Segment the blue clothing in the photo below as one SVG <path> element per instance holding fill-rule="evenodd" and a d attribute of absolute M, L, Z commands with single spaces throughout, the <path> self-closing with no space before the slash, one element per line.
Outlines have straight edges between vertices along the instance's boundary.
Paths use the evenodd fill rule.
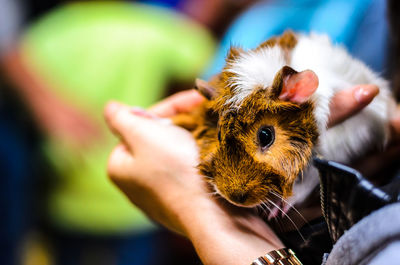
<path fill-rule="evenodd" d="M 134 2 L 139 2 L 147 4 L 156 5 L 171 8 L 175 9 L 179 9 L 179 5 L 181 2 L 181 0 L 137 0 Z"/>
<path fill-rule="evenodd" d="M 18 102 L 4 92 L 3 96 L 8 100 L 4 100 L 0 106 L 0 170 L 1 174 L 0 183 L 0 207 L 1 211 L 0 226 L 0 264 L 5 265 L 13 265 L 17 264 L 21 241 L 32 223 L 35 216 L 31 212 L 33 201 L 32 187 L 37 176 L 37 168 L 34 162 L 38 162 L 36 150 L 38 140 L 35 131 L 27 120 L 26 115 L 20 112 Z"/>
<path fill-rule="evenodd" d="M 373 212 L 361 220 L 344 233 L 335 244 L 330 254 L 324 258 L 323 265 L 346 265 L 367 264 L 372 265 L 393 264 L 400 264 L 400 203 L 393 203 Z"/>
<path fill-rule="evenodd" d="M 225 63 L 225 57 L 231 45 L 242 47 L 246 49 L 254 48 L 267 39 L 273 36 L 282 34 L 287 28 L 300 32 L 315 32 L 328 34 L 334 42 L 345 45 L 353 56 L 362 60 L 374 70 L 381 73 L 385 73 L 387 46 L 388 27 L 386 19 L 386 0 L 269 0 L 257 3 L 236 19 L 222 40 L 214 60 L 203 78 L 207 79 L 221 71 Z"/>

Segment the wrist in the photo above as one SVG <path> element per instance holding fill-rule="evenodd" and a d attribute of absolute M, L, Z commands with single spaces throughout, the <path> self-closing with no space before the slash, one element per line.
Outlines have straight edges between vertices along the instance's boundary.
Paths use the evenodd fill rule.
<path fill-rule="evenodd" d="M 208 265 L 217 264 L 249 264 L 258 257 L 272 250 L 283 248 L 284 246 L 267 225 L 259 218 L 246 209 L 242 209 L 234 207 L 231 209 L 231 205 L 222 205 L 210 198 L 201 199 L 195 204 L 199 207 L 182 216 L 182 222 L 186 236 L 190 239 L 204 264 Z"/>

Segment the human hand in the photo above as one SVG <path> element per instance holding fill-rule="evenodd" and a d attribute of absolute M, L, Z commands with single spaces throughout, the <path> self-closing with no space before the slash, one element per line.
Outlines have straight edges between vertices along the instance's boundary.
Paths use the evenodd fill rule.
<path fill-rule="evenodd" d="M 400 156 L 400 108 L 398 107 L 389 125 L 391 134 L 386 150 L 376 150 L 368 155 L 357 160 L 351 166 L 361 172 L 366 177 L 375 181 L 378 185 L 380 181 L 384 181 L 383 176 L 380 176 L 380 173 L 393 163 Z M 369 104 L 379 92 L 379 88 L 374 85 L 360 85 L 339 93 L 335 96 L 331 104 L 331 115 L 328 127 L 331 127 L 341 122 L 355 114 Z"/>
<path fill-rule="evenodd" d="M 191 134 L 184 129 L 171 125 L 149 113 L 118 104 L 114 102 L 107 105 L 105 112 L 105 117 L 112 131 L 120 137 L 122 143 L 115 148 L 109 158 L 108 171 L 110 178 L 128 197 L 135 204 L 152 218 L 170 229 L 187 236 L 193 243 L 200 257 L 205 264 L 220 264 L 222 260 L 227 264 L 249 263 L 259 256 L 271 250 L 281 248 L 282 244 L 269 227 L 256 215 L 247 209 L 241 209 L 218 200 L 211 194 L 195 167 L 198 162 L 198 153 L 196 144 Z M 192 91 L 174 96 L 151 108 L 154 113 L 170 115 L 186 111 L 200 103 L 203 99 L 197 93 Z"/>

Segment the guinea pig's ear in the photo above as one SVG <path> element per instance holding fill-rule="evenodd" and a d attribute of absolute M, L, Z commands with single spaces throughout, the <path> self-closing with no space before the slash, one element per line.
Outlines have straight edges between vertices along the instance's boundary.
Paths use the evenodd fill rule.
<path fill-rule="evenodd" d="M 288 66 L 284 66 L 276 75 L 273 82 L 272 88 L 272 92 L 276 98 L 284 101 L 288 101 L 296 103 L 301 104 L 309 100 L 312 95 L 318 87 L 319 82 L 317 75 L 313 71 L 309 70 L 298 72 Z"/>
<path fill-rule="evenodd" d="M 212 85 L 205 81 L 200 79 L 196 79 L 195 82 L 195 87 L 193 87 L 197 90 L 205 97 L 209 100 L 213 99 L 216 95 L 216 90 Z"/>

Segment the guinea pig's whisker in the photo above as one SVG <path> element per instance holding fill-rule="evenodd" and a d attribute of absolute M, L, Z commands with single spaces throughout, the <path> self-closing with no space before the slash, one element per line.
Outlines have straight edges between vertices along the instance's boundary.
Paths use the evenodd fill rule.
<path fill-rule="evenodd" d="M 261 204 L 257 205 L 257 209 L 260 209 L 262 214 L 265 214 L 263 215 L 268 216 L 271 211 L 271 209 L 266 203 L 262 202 Z"/>
<path fill-rule="evenodd" d="M 271 208 L 274 206 L 268 206 L 267 202 L 261 202 L 261 204 L 257 205 L 257 209 L 258 209 L 262 212 L 259 214 L 263 214 L 265 218 L 267 218 L 270 222 L 269 218 L 270 219 L 269 216 L 270 216 L 272 211 Z M 273 218 L 272 220 L 280 227 L 276 227 L 276 229 L 280 228 L 279 229 L 281 232 L 284 231 L 282 225 L 277 219 Z"/>
<path fill-rule="evenodd" d="M 206 193 L 208 194 L 206 195 L 210 195 L 208 196 L 213 197 L 219 199 L 223 197 L 221 196 L 220 195 L 220 194 L 215 186 L 216 185 L 209 184 L 210 191 Z"/>
<path fill-rule="evenodd" d="M 256 213 L 259 215 L 263 215 L 266 213 L 264 211 L 266 210 L 261 206 L 263 205 L 257 205 L 255 208 Z"/>
<path fill-rule="evenodd" d="M 281 233 L 285 231 L 281 222 L 276 218 L 274 218 L 270 219 L 269 217 L 272 213 L 272 209 L 270 209 L 274 207 L 275 206 L 269 205 L 268 207 L 268 202 L 261 202 L 260 206 L 264 213 L 268 219 L 268 221 L 272 221 L 278 226 L 274 228 L 277 229 L 279 229 Z M 268 209 L 268 213 L 267 211 Z M 266 208 L 263 208 L 264 207 Z"/>
<path fill-rule="evenodd" d="M 306 241 L 304 237 L 301 233 L 294 221 L 275 203 L 269 199 L 267 199 L 268 202 L 273 205 L 280 211 L 284 214 L 283 215 L 287 217 L 289 221 L 290 221 L 295 228 L 298 233 L 304 242 Z"/>
<path fill-rule="evenodd" d="M 276 197 L 281 200 L 286 204 L 290 206 L 290 208 L 294 210 L 306 224 L 310 224 L 308 222 L 302 214 L 290 203 L 286 200 L 280 195 L 274 191 L 270 190 L 269 193 L 270 193 Z"/>

